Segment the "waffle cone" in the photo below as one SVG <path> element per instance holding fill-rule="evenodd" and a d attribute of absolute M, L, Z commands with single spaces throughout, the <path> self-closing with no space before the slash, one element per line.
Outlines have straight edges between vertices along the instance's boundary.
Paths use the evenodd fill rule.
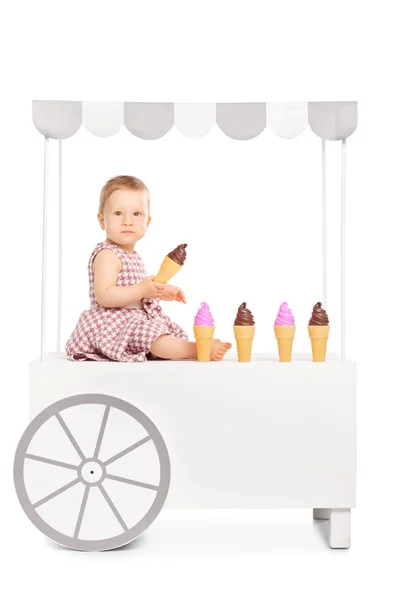
<path fill-rule="evenodd" d="M 324 362 L 326 358 L 326 352 L 328 336 L 329 336 L 330 326 L 308 326 L 309 337 L 311 341 L 313 362 Z"/>
<path fill-rule="evenodd" d="M 292 358 L 292 350 L 293 342 L 295 334 L 296 326 L 295 325 L 291 326 L 274 326 L 275 336 L 278 344 L 279 360 L 281 362 L 291 362 Z"/>
<path fill-rule="evenodd" d="M 250 362 L 251 360 L 252 345 L 255 333 L 255 326 L 234 326 L 234 333 L 236 341 L 237 350 L 238 358 L 239 362 Z"/>
<path fill-rule="evenodd" d="M 196 341 L 197 359 L 200 362 L 209 362 L 211 357 L 211 348 L 213 340 L 214 330 L 215 332 L 215 326 L 198 326 L 194 325 L 193 328 Z"/>
<path fill-rule="evenodd" d="M 166 255 L 155 279 L 155 281 L 163 283 L 167 283 L 175 274 L 177 274 L 182 267 L 175 262 Z"/>

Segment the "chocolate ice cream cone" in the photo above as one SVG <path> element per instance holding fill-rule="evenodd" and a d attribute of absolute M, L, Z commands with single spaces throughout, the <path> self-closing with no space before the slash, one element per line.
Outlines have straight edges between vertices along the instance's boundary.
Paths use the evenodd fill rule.
<path fill-rule="evenodd" d="M 292 349 L 293 343 L 296 327 L 295 325 L 290 325 L 286 326 L 274 326 L 275 336 L 278 344 L 279 360 L 281 362 L 291 362 L 292 356 Z"/>
<path fill-rule="evenodd" d="M 155 278 L 155 281 L 163 283 L 167 283 L 171 278 L 179 272 L 182 267 L 170 258 L 166 255 L 161 266 L 158 273 Z"/>
<path fill-rule="evenodd" d="M 252 345 L 255 333 L 255 326 L 234 326 L 234 333 L 236 341 L 238 357 L 239 362 L 250 362 L 251 360 Z"/>
<path fill-rule="evenodd" d="M 213 340 L 214 330 L 215 332 L 215 326 L 199 325 L 194 325 L 193 328 L 196 341 L 197 359 L 200 362 L 209 362 L 211 355 L 211 348 Z"/>
<path fill-rule="evenodd" d="M 312 346 L 312 352 L 313 362 L 324 362 L 326 358 L 327 341 L 329 336 L 330 326 L 312 326 L 308 325 L 308 330 Z"/>

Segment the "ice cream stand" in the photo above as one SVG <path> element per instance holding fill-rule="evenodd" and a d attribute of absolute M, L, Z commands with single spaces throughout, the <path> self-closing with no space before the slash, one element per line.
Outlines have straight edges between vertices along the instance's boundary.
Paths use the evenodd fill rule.
<path fill-rule="evenodd" d="M 59 544 L 78 550 L 95 551 L 111 549 L 129 543 L 149 527 L 163 508 L 236 509 L 276 508 L 311 509 L 314 519 L 330 519 L 330 548 L 350 547 L 350 517 L 356 498 L 356 364 L 345 356 L 345 283 L 346 141 L 357 127 L 357 102 L 347 102 L 194 104 L 33 101 L 33 123 L 44 138 L 44 164 L 41 357 L 30 364 L 30 421 L 17 447 L 14 466 L 14 479 L 17 495 L 24 512 L 40 531 Z M 326 304 L 327 276 L 326 261 L 326 142 L 341 142 L 341 354 L 328 354 L 324 362 L 314 363 L 310 355 L 294 355 L 292 362 L 280 363 L 275 355 L 253 353 L 250 363 L 239 363 L 233 354 L 220 363 L 201 364 L 196 361 L 150 361 L 143 364 L 108 362 L 69 362 L 62 351 L 59 334 L 57 352 L 45 351 L 46 308 L 45 304 L 48 213 L 48 165 L 50 144 L 57 150 L 60 170 L 59 189 L 59 228 L 62 232 L 62 141 L 76 133 L 83 123 L 95 136 L 107 137 L 117 133 L 122 126 L 141 139 L 158 140 L 174 126 L 190 138 L 200 137 L 217 125 L 223 134 L 240 141 L 260 135 L 267 126 L 280 137 L 294 138 L 308 127 L 321 139 L 323 259 L 323 304 Z M 59 235 L 59 324 L 61 318 L 62 240 Z M 132 386 L 132 368 L 135 372 L 134 390 Z"/>

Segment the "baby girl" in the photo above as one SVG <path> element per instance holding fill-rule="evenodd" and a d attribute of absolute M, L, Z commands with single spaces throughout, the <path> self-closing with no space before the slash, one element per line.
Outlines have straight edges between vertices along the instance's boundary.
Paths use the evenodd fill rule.
<path fill-rule="evenodd" d="M 136 243 L 143 238 L 151 221 L 149 191 L 141 180 L 131 176 L 118 176 L 108 181 L 101 191 L 98 218 L 101 228 L 106 232 L 106 240 L 97 245 L 91 255 L 88 264 L 90 308 L 82 313 L 74 330 L 66 345 L 67 359 L 75 361 L 101 361 L 144 362 L 149 359 L 196 359 L 196 343 L 188 341 L 188 335 L 162 311 L 159 300 L 186 302 L 185 294 L 179 287 L 156 282 L 154 276 L 148 276 L 142 259 L 135 249 Z M 211 360 L 222 360 L 231 344 L 215 339 L 212 344 Z"/>

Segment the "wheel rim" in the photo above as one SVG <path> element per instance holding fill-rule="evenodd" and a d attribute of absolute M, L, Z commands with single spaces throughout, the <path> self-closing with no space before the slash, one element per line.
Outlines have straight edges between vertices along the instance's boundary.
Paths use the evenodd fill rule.
<path fill-rule="evenodd" d="M 79 550 L 106 550 L 125 545 L 140 535 L 157 517 L 167 497 L 170 480 L 170 464 L 167 448 L 160 433 L 152 421 L 138 408 L 118 398 L 100 394 L 84 394 L 62 399 L 46 408 L 34 418 L 25 431 L 17 447 L 14 464 L 14 483 L 21 506 L 34 525 L 51 539 L 65 546 Z M 60 444 L 65 444 L 69 460 L 61 460 L 50 455 Z M 97 419 L 96 423 L 81 418 L 83 414 L 94 414 Z M 39 476 L 40 468 L 51 474 L 47 479 Z M 55 438 L 45 438 L 45 431 L 51 431 Z M 50 486 L 50 493 L 43 491 L 43 486 Z M 125 444 L 133 436 L 133 443 Z M 131 476 L 136 472 L 140 474 L 137 478 Z M 88 441 L 93 430 L 92 443 Z M 45 451 L 36 451 L 47 447 Z"/>

